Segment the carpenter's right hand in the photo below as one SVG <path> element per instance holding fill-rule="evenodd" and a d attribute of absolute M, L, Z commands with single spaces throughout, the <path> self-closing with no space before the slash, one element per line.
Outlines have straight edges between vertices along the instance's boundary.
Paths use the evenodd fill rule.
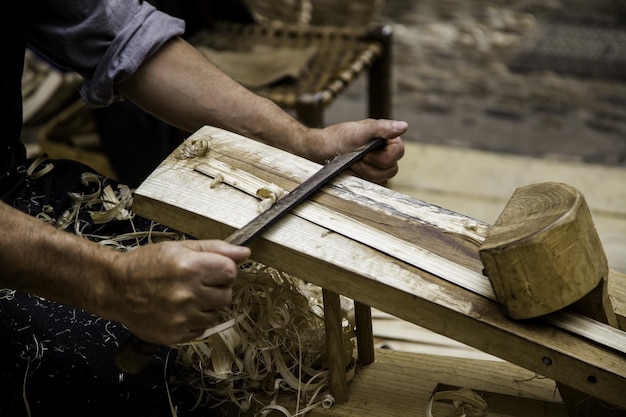
<path fill-rule="evenodd" d="M 166 242 L 143 246 L 115 257 L 114 275 L 110 281 L 115 285 L 106 291 L 110 308 L 108 316 L 122 323 L 139 338 L 149 342 L 168 345 L 189 341 L 201 336 L 207 328 L 215 324 L 219 309 L 230 305 L 232 298 L 232 287 L 237 276 L 237 264 L 251 255 L 247 247 L 235 246 L 219 240 L 187 240 L 189 241 Z"/>

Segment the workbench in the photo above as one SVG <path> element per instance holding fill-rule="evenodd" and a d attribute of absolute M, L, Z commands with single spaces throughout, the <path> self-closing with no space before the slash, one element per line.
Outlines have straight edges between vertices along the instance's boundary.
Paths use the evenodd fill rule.
<path fill-rule="evenodd" d="M 320 415 L 421 415 L 434 390 L 450 387 L 468 388 L 487 393 L 490 398 L 506 398 L 509 403 L 523 402 L 524 406 L 514 407 L 515 414 L 535 409 L 530 415 L 561 415 L 564 410 L 554 381 L 559 381 L 590 398 L 597 399 L 623 415 L 626 387 L 625 335 L 621 330 L 588 320 L 579 322 L 577 316 L 562 312 L 551 321 L 538 320 L 520 321 L 507 318 L 494 298 L 477 252 L 491 225 L 345 174 L 288 215 L 250 245 L 255 260 L 323 287 L 325 301 L 337 293 L 353 299 L 366 319 L 357 322 L 357 335 L 362 332 L 359 343 L 359 357 L 363 364 L 345 392 L 341 389 L 341 375 L 330 386 L 340 400 L 331 410 L 319 411 Z M 258 198 L 232 186 L 211 187 L 213 179 L 201 171 L 210 160 L 243 171 L 290 191 L 320 168 L 317 164 L 217 128 L 205 127 L 195 133 L 155 170 L 136 191 L 133 209 L 139 214 L 160 222 L 197 238 L 225 238 L 257 215 Z M 370 306 L 505 360 L 496 362 L 418 355 L 374 349 L 368 341 L 367 310 Z M 607 281 L 619 326 L 624 326 L 625 275 L 611 270 Z M 210 149 L 205 155 L 191 155 L 187 147 L 199 141 L 209 141 Z M 562 327 L 572 320 L 576 326 Z"/>

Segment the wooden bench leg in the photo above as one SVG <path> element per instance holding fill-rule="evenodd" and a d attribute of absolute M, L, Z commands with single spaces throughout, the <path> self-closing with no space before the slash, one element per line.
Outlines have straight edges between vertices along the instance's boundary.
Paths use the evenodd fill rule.
<path fill-rule="evenodd" d="M 590 416 L 615 417 L 626 417 L 626 409 L 615 407 L 585 393 L 562 383 L 557 380 L 557 386 L 569 417 Z M 573 311 L 604 323 L 615 328 L 620 328 L 617 317 L 614 311 L 609 295 L 609 277 L 606 277 L 588 294 L 570 307 Z M 589 376 L 588 383 L 593 384 L 593 378 Z"/>
<path fill-rule="evenodd" d="M 354 301 L 355 311 L 355 316 L 356 332 L 358 353 L 359 365 L 366 365 L 374 362 L 375 358 L 371 313 L 371 306 Z"/>
<path fill-rule="evenodd" d="M 298 98 L 296 105 L 296 116 L 300 122 L 309 127 L 316 128 L 322 128 L 324 124 L 324 106 L 322 102 L 322 98 L 320 94 L 304 94 Z"/>
<path fill-rule="evenodd" d="M 323 289 L 323 297 L 326 338 L 329 370 L 329 381 L 330 393 L 334 397 L 337 404 L 348 402 L 348 391 L 346 373 L 344 338 L 342 326 L 342 314 L 339 294 Z"/>

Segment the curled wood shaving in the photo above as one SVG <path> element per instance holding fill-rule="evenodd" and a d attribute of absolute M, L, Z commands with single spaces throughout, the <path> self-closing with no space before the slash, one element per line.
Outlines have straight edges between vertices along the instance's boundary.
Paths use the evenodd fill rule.
<path fill-rule="evenodd" d="M 100 198 L 92 200 L 87 203 L 87 207 L 90 208 L 100 204 L 105 208 L 103 210 L 95 211 L 89 211 L 91 217 L 95 224 L 100 224 L 107 223 L 113 219 L 122 220 L 128 220 L 132 218 L 133 214 L 130 208 L 132 205 L 133 200 L 131 191 L 126 185 L 118 185 L 118 193 L 114 192 L 111 186 L 107 184 Z"/>
<path fill-rule="evenodd" d="M 16 291 L 11 289 L 6 288 L 2 288 L 1 290 L 0 288 L 0 299 L 3 300 L 11 300 L 14 298 L 15 294 Z"/>
<path fill-rule="evenodd" d="M 460 417 L 486 417 L 488 406 L 485 400 L 472 390 L 465 388 L 461 388 L 457 390 L 441 391 L 434 393 L 429 402 L 426 412 L 426 417 L 433 417 L 432 408 L 434 401 L 450 401 L 454 404 L 455 408 L 460 409 L 462 413 Z"/>
<path fill-rule="evenodd" d="M 218 172 L 219 173 L 216 173 L 213 180 L 210 185 L 211 188 L 215 188 L 218 185 L 224 182 L 224 178 L 223 174 Z"/>
<path fill-rule="evenodd" d="M 300 280 L 257 263 L 242 268 L 239 278 L 233 290 L 233 305 L 221 313 L 221 325 L 206 332 L 203 339 L 179 346 L 178 360 L 184 380 L 197 398 L 196 407 L 215 406 L 227 401 L 236 404 L 241 410 L 248 411 L 255 405 L 259 414 L 266 413 L 271 409 L 279 409 L 287 416 L 297 415 L 316 407 L 330 407 L 334 401 L 328 392 L 328 373 L 322 303 L 317 291 L 312 291 Z M 344 327 L 347 342 L 346 361 L 347 377 L 352 378 L 354 368 L 353 323 L 345 322 Z M 296 393 L 297 403 L 296 410 L 288 411 L 285 407 L 276 405 L 276 398 L 287 393 Z M 301 409 L 300 402 L 306 404 Z"/>
<path fill-rule="evenodd" d="M 41 165 L 50 158 L 45 153 L 38 156 L 31 164 L 26 171 L 28 177 L 32 179 L 36 179 L 41 177 L 51 171 L 55 166 L 51 163 L 47 163 L 41 167 Z M 36 171 L 37 167 L 40 169 Z"/>
<path fill-rule="evenodd" d="M 95 173 L 86 172 L 81 175 L 81 182 L 86 188 L 90 185 L 95 185 L 96 187 L 92 193 L 87 194 L 72 192 L 67 193 L 74 201 L 82 203 L 91 201 L 99 197 L 101 193 L 102 189 L 101 184 L 101 180 Z"/>
<path fill-rule="evenodd" d="M 179 159 L 189 159 L 205 155 L 210 149 L 210 144 L 209 140 L 205 139 L 197 139 L 189 139 L 184 142 L 180 148 L 178 154 Z"/>
<path fill-rule="evenodd" d="M 209 159 L 195 166 L 196 171 L 213 178 L 210 186 L 213 188 L 222 183 L 229 185 L 261 200 L 257 211 L 262 212 L 266 210 L 276 202 L 287 194 L 286 190 L 273 183 L 268 183 L 253 175 L 243 170 L 231 166 L 215 159 Z"/>
<path fill-rule="evenodd" d="M 277 201 L 286 195 L 287 193 L 284 189 L 272 183 L 270 183 L 258 189 L 255 195 L 262 200 L 259 206 L 259 212 L 262 212 L 270 208 Z"/>

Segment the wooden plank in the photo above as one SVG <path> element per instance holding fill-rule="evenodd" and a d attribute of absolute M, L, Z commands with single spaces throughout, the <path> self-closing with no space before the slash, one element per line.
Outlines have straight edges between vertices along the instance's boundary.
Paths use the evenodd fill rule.
<path fill-rule="evenodd" d="M 254 259 L 433 331 L 556 380 L 567 381 L 568 385 L 616 405 L 626 406 L 626 400 L 622 394 L 626 389 L 626 360 L 624 356 L 607 347 L 545 323 L 512 321 L 503 316 L 500 306 L 491 299 L 465 290 L 419 268 L 296 216 L 290 214 L 251 245 Z M 385 232 L 477 273 L 483 269 L 478 257 L 478 247 L 489 225 L 466 216 L 443 209 L 353 177 L 342 176 L 313 199 L 317 202 L 372 227 L 384 228 Z M 223 238 L 256 216 L 258 200 L 229 186 L 211 187 L 212 179 L 192 169 L 202 158 L 178 159 L 176 151 L 137 189 L 134 208 L 136 212 L 199 238 Z M 192 138 L 211 138 L 211 155 L 289 190 L 320 168 L 316 164 L 222 130 L 206 127 L 195 133 Z"/>
<path fill-rule="evenodd" d="M 449 338 L 433 332 L 415 324 L 406 321 L 372 308 L 372 324 L 375 341 L 375 348 L 382 348 L 405 352 L 409 352 L 421 354 L 464 358 L 478 360 L 500 361 L 502 360 Z"/>

